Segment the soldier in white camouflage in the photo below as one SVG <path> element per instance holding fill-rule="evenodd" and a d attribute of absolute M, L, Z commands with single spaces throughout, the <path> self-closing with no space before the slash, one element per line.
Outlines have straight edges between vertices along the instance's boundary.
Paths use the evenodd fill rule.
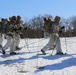
<path fill-rule="evenodd" d="M 19 46 L 20 40 L 20 36 L 22 33 L 23 29 L 25 29 L 26 31 L 27 27 L 23 25 L 21 18 L 22 17 L 18 15 L 17 18 L 16 24 L 18 29 L 15 33 L 15 38 L 16 42 L 15 40 L 16 45 L 15 43 L 16 47 L 16 50 L 20 50 L 21 48 Z"/>
<path fill-rule="evenodd" d="M 3 18 L 2 18 L 0 22 L 0 49 L 2 49 L 2 46 L 4 37 L 6 30 L 5 32 L 6 28 L 6 25 L 8 20 Z"/>
<path fill-rule="evenodd" d="M 15 38 L 16 42 L 15 40 L 16 44 L 16 50 L 20 50 L 19 44 L 20 42 L 20 37 L 21 31 L 23 28 L 23 26 L 21 22 L 21 18 L 18 14 L 17 18 L 16 23 L 18 29 L 15 33 Z"/>
<path fill-rule="evenodd" d="M 59 35 L 60 32 L 61 34 L 62 30 L 63 28 L 64 30 L 64 26 L 62 27 L 61 28 L 59 24 L 60 20 L 60 17 L 58 16 L 56 16 L 54 20 L 54 24 L 53 22 L 51 29 L 52 33 L 50 35 L 50 39 L 46 46 L 43 46 L 45 47 L 41 49 L 41 52 L 45 55 L 46 55 L 45 51 L 49 49 L 51 46 L 52 45 L 55 47 L 57 52 L 55 53 L 58 54 L 63 54 L 61 47 Z"/>
<path fill-rule="evenodd" d="M 6 43 L 2 49 L 2 54 L 6 54 L 5 50 L 9 48 L 10 46 L 10 54 L 12 55 L 16 54 L 15 49 L 15 32 L 16 28 L 15 30 L 14 26 L 16 23 L 16 17 L 14 15 L 7 24 L 6 27 L 6 36 L 7 42 Z"/>

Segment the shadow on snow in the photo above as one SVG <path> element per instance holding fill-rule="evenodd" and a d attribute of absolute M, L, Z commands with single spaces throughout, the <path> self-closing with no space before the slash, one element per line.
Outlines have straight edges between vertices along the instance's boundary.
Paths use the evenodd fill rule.
<path fill-rule="evenodd" d="M 51 64 L 53 65 L 48 65 L 44 66 L 44 69 L 38 69 L 34 72 L 39 72 L 47 70 L 60 70 L 68 67 L 75 66 L 76 66 L 76 58 L 74 57 L 70 57 L 72 58 L 69 58 L 60 62 L 61 63 Z"/>
<path fill-rule="evenodd" d="M 25 58 L 19 58 L 17 59 L 9 59 L 1 61 L 0 60 L 0 65 L 7 64 L 21 63 L 23 62 L 27 59 Z"/>

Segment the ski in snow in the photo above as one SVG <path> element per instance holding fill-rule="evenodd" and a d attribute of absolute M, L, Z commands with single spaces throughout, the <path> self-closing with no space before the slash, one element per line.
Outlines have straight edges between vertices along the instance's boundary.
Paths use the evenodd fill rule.
<path fill-rule="evenodd" d="M 43 53 L 41 53 L 36 54 L 39 55 L 46 55 L 51 53 L 41 54 Z M 65 54 L 53 54 L 56 55 L 66 55 L 68 53 L 63 53 Z M 51 56 L 53 56 L 52 53 Z"/>

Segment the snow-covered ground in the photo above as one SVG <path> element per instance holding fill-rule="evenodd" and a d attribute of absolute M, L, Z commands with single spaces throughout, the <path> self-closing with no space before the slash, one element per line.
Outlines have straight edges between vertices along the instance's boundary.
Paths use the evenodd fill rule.
<path fill-rule="evenodd" d="M 19 51 L 15 51 L 19 53 L 20 54 L 14 55 L 9 55 L 9 49 L 7 50 L 6 51 L 7 54 L 6 55 L 2 55 L 0 52 L 0 75 L 76 75 L 76 37 L 72 37 L 70 38 L 61 38 L 61 44 L 63 52 L 66 53 L 67 51 L 67 54 L 65 55 L 55 55 L 56 51 L 57 50 L 53 50 L 53 53 L 52 50 L 48 50 L 47 53 L 49 54 L 45 55 L 38 55 L 38 53 L 42 53 L 40 51 L 43 46 L 47 44 L 45 43 L 47 43 L 49 39 L 48 38 L 46 39 L 29 39 L 25 38 L 27 39 L 22 39 L 20 43 L 20 47 L 21 47 L 23 48 Z M 4 40 L 3 44 L 7 43 L 6 42 L 6 40 Z M 43 68 L 38 68 L 41 67 Z M 51 55 L 52 53 L 52 57 Z"/>

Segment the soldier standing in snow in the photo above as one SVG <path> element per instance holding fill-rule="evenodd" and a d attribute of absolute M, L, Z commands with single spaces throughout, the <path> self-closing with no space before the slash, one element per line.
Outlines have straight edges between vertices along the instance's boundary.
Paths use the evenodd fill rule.
<path fill-rule="evenodd" d="M 2 35 L 3 37 L 2 32 L 3 27 L 2 23 L 2 19 L 0 22 L 0 49 L 2 49 L 2 39 L 3 41 Z"/>
<path fill-rule="evenodd" d="M 46 55 L 45 51 L 49 49 L 48 48 L 52 47 L 50 46 L 53 45 L 54 45 L 54 48 L 55 46 L 57 51 L 56 54 L 63 54 L 61 47 L 59 35 L 60 32 L 61 34 L 62 30 L 60 29 L 64 29 L 64 26 L 62 27 L 59 26 L 60 18 L 59 16 L 56 16 L 54 20 L 54 23 L 52 24 L 51 31 L 52 31 L 50 35 L 50 39 L 46 46 L 43 46 L 45 47 L 41 49 L 41 52 L 45 55 Z"/>
<path fill-rule="evenodd" d="M 7 23 L 7 19 L 2 18 L 0 22 L 0 48 L 2 49 L 3 38 L 4 38 L 6 25 Z"/>
<path fill-rule="evenodd" d="M 18 29 L 15 33 L 15 38 L 16 42 L 15 40 L 16 45 L 15 43 L 16 47 L 16 50 L 20 50 L 22 48 L 19 47 L 20 39 L 20 35 L 21 35 L 23 30 L 25 29 L 26 31 L 27 27 L 28 26 L 24 26 L 21 19 L 21 15 L 20 17 L 18 14 L 16 24 Z"/>
<path fill-rule="evenodd" d="M 9 48 L 10 46 L 10 54 L 13 55 L 17 53 L 13 51 L 15 51 L 15 32 L 16 28 L 14 28 L 14 27 L 16 23 L 16 17 L 14 15 L 7 24 L 6 27 L 6 37 L 7 41 L 5 45 L 2 49 L 2 54 L 6 54 L 5 50 Z"/>
<path fill-rule="evenodd" d="M 20 40 L 21 29 L 22 30 L 24 28 L 21 22 L 21 18 L 18 14 L 16 24 L 18 29 L 15 33 L 15 38 L 16 42 L 15 40 L 16 44 L 16 50 L 20 50 L 19 46 Z"/>

